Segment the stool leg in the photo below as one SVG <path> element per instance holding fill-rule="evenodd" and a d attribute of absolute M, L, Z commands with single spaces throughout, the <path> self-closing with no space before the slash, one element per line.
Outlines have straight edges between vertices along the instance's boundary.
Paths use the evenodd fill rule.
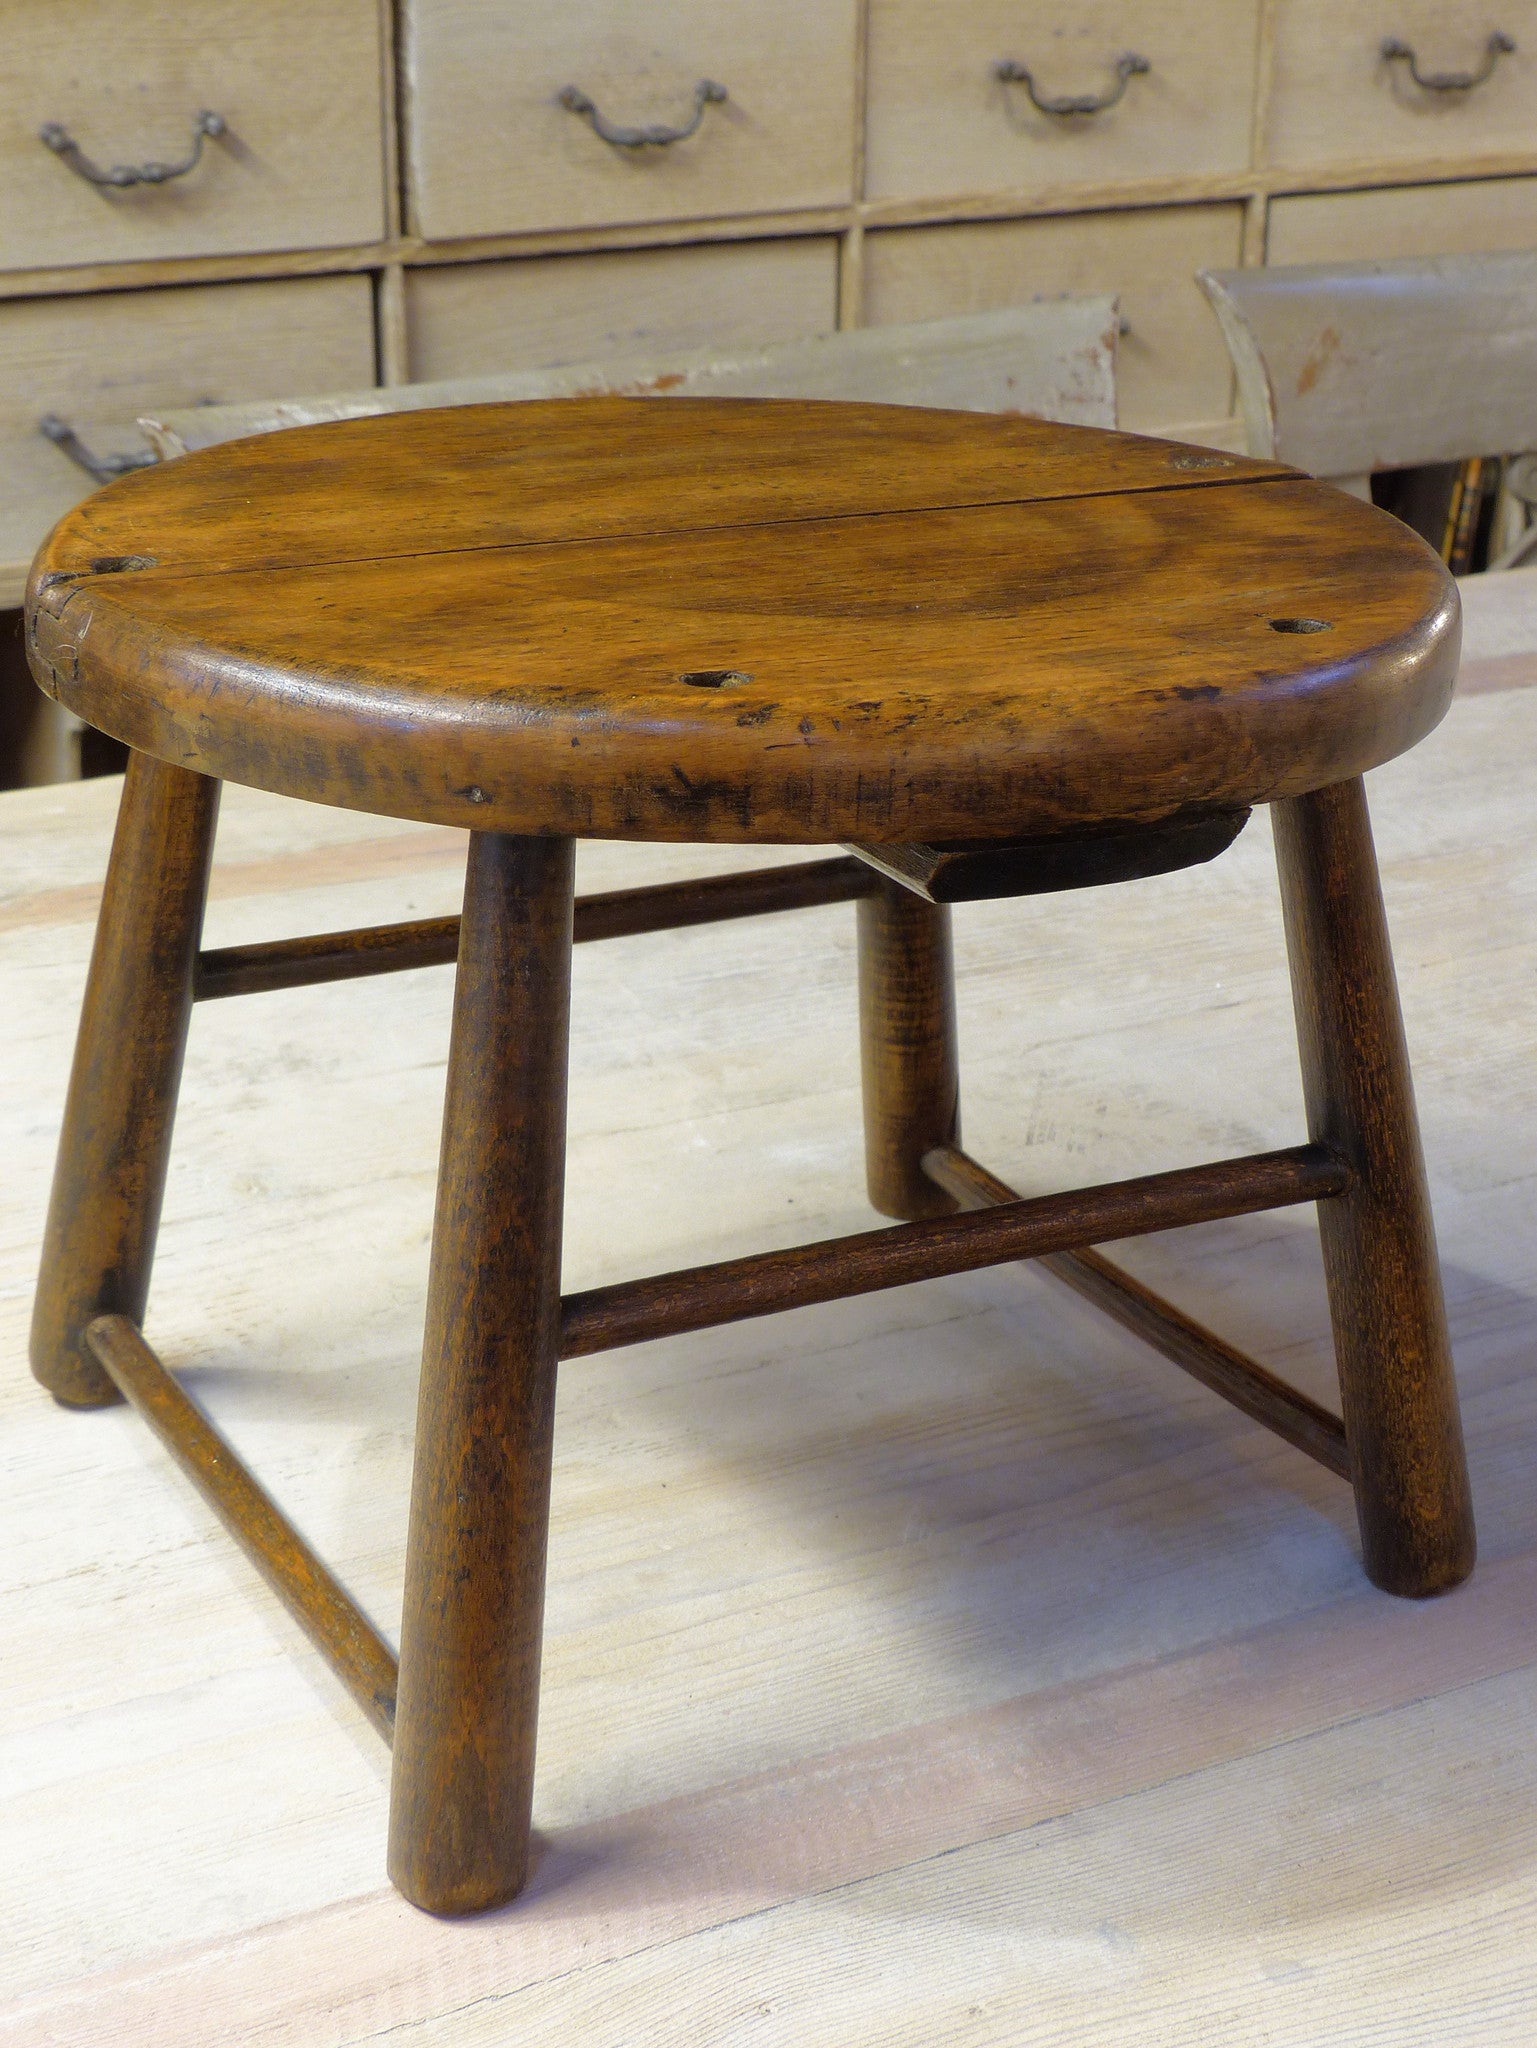
<path fill-rule="evenodd" d="M 435 1914 L 472 1913 L 511 1899 L 527 1878 L 559 1318 L 573 865 L 571 841 L 473 834 L 470 847 L 448 1070 L 407 1550 L 390 1826 L 389 1875 L 408 1900 Z"/>
<path fill-rule="evenodd" d="M 79 1027 L 48 1216 L 30 1345 L 33 1374 L 63 1404 L 88 1408 L 122 1399 L 100 1366 L 80 1346 L 81 1332 L 95 1316 L 114 1313 L 143 1321 L 164 1190 L 221 785 L 202 775 L 134 752 L 128 764 Z"/>
<path fill-rule="evenodd" d="M 1352 1193 L 1318 1205 L 1349 1452 L 1367 1573 L 1384 1590 L 1418 1598 L 1448 1589 L 1471 1571 L 1475 1552 L 1474 1526 L 1442 1289 L 1407 1054 L 1364 789 L 1357 778 L 1272 806 L 1310 1136 L 1345 1155 L 1360 1178 Z"/>
<path fill-rule="evenodd" d="M 863 1101 L 868 1194 L 873 1206 L 886 1215 L 909 1220 L 952 1212 L 957 1204 L 922 1174 L 921 1160 L 930 1148 L 959 1143 L 958 1062 L 949 908 L 930 904 L 899 884 L 885 881 L 857 903 Z"/>

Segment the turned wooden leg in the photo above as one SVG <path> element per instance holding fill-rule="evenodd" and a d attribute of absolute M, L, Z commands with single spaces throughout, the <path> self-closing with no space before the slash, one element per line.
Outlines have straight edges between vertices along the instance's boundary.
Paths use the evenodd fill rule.
<path fill-rule="evenodd" d="M 471 838 L 448 1071 L 407 1550 L 390 1826 L 389 1874 L 408 1900 L 438 1914 L 471 1913 L 511 1899 L 527 1878 L 559 1320 L 573 865 L 571 841 L 476 834 Z"/>
<path fill-rule="evenodd" d="M 1342 1153 L 1359 1177 L 1354 1191 L 1318 1207 L 1352 1473 L 1367 1573 L 1383 1589 L 1410 1597 L 1432 1595 L 1461 1581 L 1473 1567 L 1475 1534 L 1440 1275 L 1400 1009 L 1363 785 L 1351 780 L 1272 806 L 1310 1136 Z"/>
<path fill-rule="evenodd" d="M 863 1100 L 868 1196 L 874 1208 L 895 1218 L 912 1219 L 953 1212 L 957 1203 L 923 1174 L 921 1161 L 931 1148 L 959 1144 L 958 1059 L 949 908 L 930 904 L 899 884 L 887 881 L 857 903 Z"/>
<path fill-rule="evenodd" d="M 30 1345 L 33 1373 L 63 1404 L 103 1406 L 122 1398 L 80 1339 L 97 1315 L 120 1314 L 142 1324 L 164 1190 L 221 785 L 201 775 L 135 752 L 129 760 L 81 1016 L 46 1229 Z"/>

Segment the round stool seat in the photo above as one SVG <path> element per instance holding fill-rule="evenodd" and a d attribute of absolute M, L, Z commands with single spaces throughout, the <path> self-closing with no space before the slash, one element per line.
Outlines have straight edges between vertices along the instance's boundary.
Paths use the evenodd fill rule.
<path fill-rule="evenodd" d="M 1417 742 L 1447 708 L 1460 645 L 1456 589 L 1432 551 L 1391 517 L 1282 467 L 1146 439 L 986 415 L 804 401 L 603 399 L 389 414 L 234 442 L 120 479 L 63 519 L 38 559 L 29 596 L 29 651 L 42 684 L 93 725 L 160 759 L 297 797 L 481 830 L 681 840 L 927 842 L 1034 834 L 1266 802 L 1353 777 Z"/>

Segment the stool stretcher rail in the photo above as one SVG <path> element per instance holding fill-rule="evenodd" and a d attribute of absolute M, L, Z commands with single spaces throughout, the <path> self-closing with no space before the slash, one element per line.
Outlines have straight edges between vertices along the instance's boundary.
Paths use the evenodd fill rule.
<path fill-rule="evenodd" d="M 1037 1261 L 1044 1271 L 1096 1306 L 1207 1387 L 1348 1482 L 1352 1478 L 1343 1421 L 1207 1329 L 1093 1249 L 1046 1254 Z M 959 1148 L 943 1147 L 924 1156 L 924 1172 L 967 1210 L 1018 1202 L 1018 1193 Z"/>
<path fill-rule="evenodd" d="M 867 863 L 850 855 L 816 861 L 580 897 L 574 905 L 573 942 L 581 943 L 855 900 L 880 884 Z M 195 970 L 194 999 L 202 1001 L 452 963 L 458 957 L 460 918 L 442 917 L 200 952 Z"/>
<path fill-rule="evenodd" d="M 571 1357 L 881 1289 L 1181 1226 L 1337 1196 L 1354 1186 L 1353 1169 L 1325 1146 L 1307 1145 L 935 1218 L 590 1290 L 563 1298 L 561 1356 Z"/>
<path fill-rule="evenodd" d="M 140 1413 L 322 1654 L 386 1743 L 393 1737 L 398 1663 L 387 1642 L 251 1475 L 234 1451 L 197 1408 L 128 1317 L 99 1317 L 86 1328 L 86 1344 L 124 1396 Z"/>

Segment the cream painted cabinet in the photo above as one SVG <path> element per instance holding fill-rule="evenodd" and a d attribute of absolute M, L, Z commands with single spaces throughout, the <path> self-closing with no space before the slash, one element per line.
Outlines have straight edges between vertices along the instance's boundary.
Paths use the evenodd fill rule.
<path fill-rule="evenodd" d="M 378 0 L 175 0 L 7 0 L 0 15 L 0 258 L 7 268 L 177 258 L 376 242 L 388 221 Z"/>
<path fill-rule="evenodd" d="M 92 457 L 135 450 L 140 407 L 550 365 L 660 345 L 735 344 L 957 312 L 1067 291 L 1118 292 L 1123 309 L 1118 378 L 1125 424 L 1236 443 L 1225 352 L 1191 275 L 1199 267 L 1537 243 L 1537 0 L 1061 0 L 304 0 L 0 0 L 0 605 L 14 603 L 47 522 L 91 480 L 37 424 L 45 413 L 67 418 Z"/>
<path fill-rule="evenodd" d="M 418 380 L 447 379 L 568 361 L 640 354 L 654 344 L 677 348 L 796 339 L 836 327 L 838 246 L 830 236 L 555 256 L 414 269 L 407 280 L 411 378 Z"/>
<path fill-rule="evenodd" d="M 1268 261 L 1278 264 L 1354 261 L 1375 257 L 1410 258 L 1455 251 L 1489 253 L 1537 246 L 1537 176 L 1292 196 L 1274 200 L 1270 216 Z"/>
<path fill-rule="evenodd" d="M 1117 378 L 1121 424 L 1135 428 L 1214 420 L 1230 410 L 1231 386 L 1228 352 L 1192 277 L 1202 267 L 1231 267 L 1239 258 L 1242 210 L 1233 203 L 889 230 L 868 236 L 865 255 L 865 312 L 871 322 L 898 322 L 985 310 L 1039 296 L 1107 291 L 1120 293 L 1123 328 L 1118 354 Z"/>
<path fill-rule="evenodd" d="M 873 199 L 1024 189 L 1205 173 L 1241 173 L 1249 162 L 1259 0 L 959 0 L 872 0 L 869 35 L 866 194 Z"/>
<path fill-rule="evenodd" d="M 374 376 L 374 335 L 370 285 L 366 277 L 348 276 L 173 288 L 166 290 L 0 302 L 0 471 L 7 487 L 0 495 L 0 560 L 25 561 L 56 520 L 94 486 L 90 476 L 36 428 L 40 417 L 54 415 L 73 429 L 83 447 L 98 458 L 143 448 L 131 425 L 139 412 L 154 407 L 275 395 L 285 390 L 353 388 Z"/>
<path fill-rule="evenodd" d="M 1324 170 L 1332 165 L 1382 165 L 1528 152 L 1537 133 L 1537 0 L 1502 0 L 1488 8 L 1461 0 L 1279 0 L 1275 13 L 1273 65 L 1263 139 L 1263 161 L 1270 165 Z"/>
<path fill-rule="evenodd" d="M 413 221 L 427 237 L 487 235 L 842 203 L 853 199 L 857 11 L 853 0 L 564 0 L 406 0 L 404 65 L 410 111 L 406 145 Z"/>

